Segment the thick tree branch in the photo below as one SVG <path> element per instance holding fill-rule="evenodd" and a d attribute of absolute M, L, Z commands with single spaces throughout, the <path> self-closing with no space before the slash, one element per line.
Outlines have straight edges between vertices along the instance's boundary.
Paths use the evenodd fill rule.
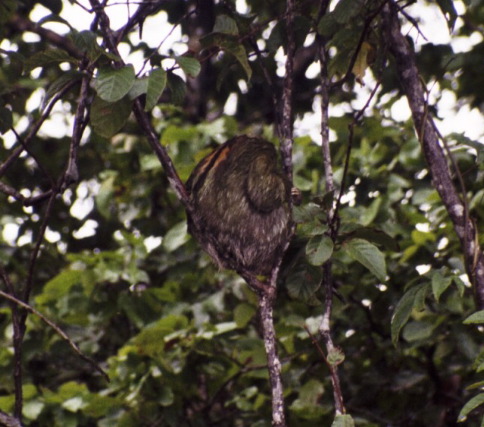
<path fill-rule="evenodd" d="M 398 17 L 398 9 L 394 1 L 389 1 L 382 10 L 383 26 L 390 50 L 395 59 L 397 71 L 403 89 L 408 100 L 417 134 L 420 140 L 425 158 L 432 177 L 432 182 L 442 200 L 452 222 L 456 233 L 460 241 L 464 256 L 466 271 L 473 286 L 477 305 L 480 309 L 484 309 L 484 255 L 482 250 L 478 245 L 478 237 L 475 223 L 469 216 L 466 202 L 462 200 L 452 180 L 444 150 L 439 143 L 439 139 L 433 120 L 428 111 L 425 96 L 425 91 L 419 75 L 414 52 L 401 32 Z"/>

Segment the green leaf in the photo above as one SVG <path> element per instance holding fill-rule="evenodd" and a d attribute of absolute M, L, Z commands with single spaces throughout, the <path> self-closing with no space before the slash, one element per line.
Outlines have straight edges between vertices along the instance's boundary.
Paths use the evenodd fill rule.
<path fill-rule="evenodd" d="M 61 272 L 56 276 L 45 284 L 42 290 L 42 293 L 35 297 L 36 304 L 43 305 L 53 301 L 57 301 L 62 297 L 67 294 L 74 285 L 82 283 L 82 276 L 84 272 L 80 270 L 66 270 Z"/>
<path fill-rule="evenodd" d="M 402 297 L 395 308 L 394 314 L 393 314 L 391 322 L 391 330 L 392 342 L 396 347 L 399 339 L 400 332 L 403 327 L 407 322 L 412 312 L 417 294 L 422 291 L 423 288 L 427 287 L 426 283 L 412 287 L 408 290 Z"/>
<path fill-rule="evenodd" d="M 234 320 L 239 328 L 243 328 L 247 326 L 247 325 L 252 319 L 256 313 L 256 309 L 254 306 L 247 303 L 241 303 L 235 307 L 234 314 Z"/>
<path fill-rule="evenodd" d="M 478 311 L 467 317 L 463 322 L 465 324 L 484 324 L 484 310 L 480 310 L 482 311 Z"/>
<path fill-rule="evenodd" d="M 218 33 L 212 33 L 201 39 L 202 46 L 205 48 L 216 46 L 229 53 L 235 57 L 245 71 L 248 80 L 250 80 L 252 74 L 252 70 L 248 61 L 246 51 L 243 45 L 236 36 L 230 34 Z"/>
<path fill-rule="evenodd" d="M 402 335 L 405 340 L 409 342 L 413 342 L 418 341 L 425 340 L 431 337 L 438 324 L 422 321 L 415 321 L 407 324 L 403 329 Z"/>
<path fill-rule="evenodd" d="M 171 92 L 171 99 L 173 103 L 177 105 L 181 105 L 185 99 L 186 89 L 186 84 L 181 77 L 171 72 L 167 72 L 167 82 Z"/>
<path fill-rule="evenodd" d="M 334 245 L 332 240 L 329 236 L 325 235 L 317 235 L 310 239 L 306 246 L 306 253 L 309 263 L 313 265 L 318 266 L 323 265 L 331 256 L 333 252 Z"/>
<path fill-rule="evenodd" d="M 189 240 L 189 236 L 187 232 L 187 225 L 186 221 L 181 221 L 170 229 L 166 234 L 163 239 L 163 246 L 168 252 L 172 252 L 181 246 Z"/>
<path fill-rule="evenodd" d="M 106 101 L 96 96 L 91 107 L 91 124 L 94 132 L 106 138 L 110 138 L 115 134 L 126 124 L 131 112 L 131 103 L 128 98 L 124 98 L 116 102 L 112 103 Z"/>
<path fill-rule="evenodd" d="M 354 427 L 355 425 L 353 418 L 348 414 L 339 414 L 337 415 L 336 415 L 331 427 Z"/>
<path fill-rule="evenodd" d="M 145 111 L 150 111 L 158 103 L 161 96 L 166 86 L 167 80 L 167 75 L 165 70 L 161 68 L 157 68 L 152 70 L 149 75 L 147 88 L 146 95 L 146 100 Z"/>
<path fill-rule="evenodd" d="M 78 61 L 71 56 L 65 51 L 60 49 L 48 49 L 48 50 L 37 52 L 33 56 L 29 57 L 25 63 L 25 71 L 29 72 L 38 67 L 44 67 L 53 64 L 58 64 L 66 62 L 75 63 Z"/>
<path fill-rule="evenodd" d="M 439 302 L 440 297 L 451 284 L 452 282 L 452 278 L 448 277 L 444 277 L 440 271 L 436 271 L 432 276 L 432 282 L 431 280 L 432 287 L 432 291 L 437 302 Z"/>
<path fill-rule="evenodd" d="M 379 280 L 384 281 L 386 280 L 386 266 L 384 257 L 381 251 L 376 246 L 364 239 L 355 238 L 348 241 L 344 242 L 343 246 L 351 257 L 362 264 L 376 276 Z"/>
<path fill-rule="evenodd" d="M 222 14 L 216 16 L 215 24 L 213 30 L 214 33 L 222 33 L 234 35 L 238 35 L 239 33 L 238 27 L 236 21 L 227 15 Z"/>
<path fill-rule="evenodd" d="M 133 100 L 142 95 L 147 93 L 148 87 L 148 82 L 149 78 L 147 77 L 144 77 L 140 78 L 136 78 L 128 94 L 129 100 Z"/>
<path fill-rule="evenodd" d="M 480 406 L 484 404 L 484 393 L 480 393 L 469 400 L 464 406 L 460 412 L 457 420 L 458 422 L 462 422 L 466 421 L 468 414 L 475 409 Z"/>
<path fill-rule="evenodd" d="M 301 418 L 307 420 L 316 420 L 320 418 L 324 412 L 324 408 L 319 404 L 319 400 L 324 392 L 324 387 L 322 383 L 315 379 L 311 379 L 301 386 L 299 390 L 299 396 L 290 406 L 291 411 L 296 413 Z"/>
<path fill-rule="evenodd" d="M 359 14 L 364 3 L 363 0 L 340 0 L 336 5 L 332 13 L 333 13 L 334 18 L 338 23 L 342 24 L 346 24 L 348 23 Z"/>
<path fill-rule="evenodd" d="M 103 68 L 99 70 L 94 82 L 94 87 L 99 97 L 105 101 L 110 102 L 116 102 L 122 99 L 131 89 L 135 81 L 135 73 L 133 65 L 128 65 L 118 69 Z"/>
<path fill-rule="evenodd" d="M 199 73 L 201 69 L 201 67 L 200 63 L 196 58 L 183 56 L 178 56 L 174 58 L 184 72 L 186 74 L 191 77 L 196 77 Z"/>
<path fill-rule="evenodd" d="M 106 52 L 98 45 L 97 41 L 97 37 L 95 33 L 87 30 L 79 32 L 75 32 L 70 35 L 71 39 L 77 48 L 82 52 L 86 54 L 91 61 L 95 61 Z"/>
<path fill-rule="evenodd" d="M 315 293 L 319 288 L 321 284 L 322 274 L 321 268 L 317 268 L 310 265 L 304 264 L 304 265 L 292 271 L 289 275 L 286 282 L 288 293 L 291 298 L 298 299 L 310 303 L 319 303 L 315 296 Z"/>

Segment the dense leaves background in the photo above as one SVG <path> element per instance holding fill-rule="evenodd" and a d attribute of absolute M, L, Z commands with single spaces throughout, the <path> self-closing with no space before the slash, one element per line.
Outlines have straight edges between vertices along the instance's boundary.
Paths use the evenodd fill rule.
<path fill-rule="evenodd" d="M 131 115 L 132 104 L 139 95 L 184 182 L 197 162 L 218 144 L 239 133 L 259 134 L 277 143 L 273 127 L 278 112 L 272 97 L 282 89 L 281 64 L 285 43 L 284 2 L 247 1 L 248 11 L 241 12 L 232 1 L 170 1 L 130 6 L 131 25 L 119 29 L 126 66 L 110 67 L 118 58 L 103 47 L 97 25 L 80 29 L 59 17 L 66 3 L 52 0 L 42 1 L 44 19 L 33 18 L 35 2 L 6 0 L 0 4 L 0 129 L 3 138 L 0 147 L 0 256 L 3 292 L 8 292 L 7 276 L 19 296 L 32 283 L 31 305 L 62 328 L 77 345 L 109 374 L 109 383 L 36 315 L 28 315 L 23 343 L 23 417 L 26 425 L 98 426 L 270 426 L 270 398 L 265 355 L 258 322 L 256 297 L 236 274 L 218 270 L 187 233 L 185 213 L 146 137 Z M 345 355 L 340 372 L 346 407 L 358 426 L 454 426 L 463 407 L 472 398 L 465 426 L 480 425 L 482 417 L 482 317 L 463 323 L 476 309 L 453 227 L 432 183 L 411 121 L 395 120 L 392 107 L 403 97 L 379 27 L 380 1 L 339 0 L 321 17 L 316 2 L 297 2 L 295 26 L 294 108 L 297 115 L 294 151 L 295 184 L 302 190 L 303 202 L 294 212 L 299 229 L 283 265 L 275 314 L 289 424 L 293 426 L 331 425 L 335 413 L 327 366 L 305 328 L 316 335 L 323 311 L 320 266 L 331 257 L 336 288 L 332 320 L 333 339 Z M 457 106 L 483 107 L 484 52 L 482 46 L 484 2 L 417 1 L 419 8 L 438 7 L 454 36 L 468 41 L 468 50 L 454 53 L 452 44 L 417 46 L 420 71 L 435 100 L 428 111 L 439 118 L 439 99 L 444 90 L 454 93 Z M 318 62 L 318 38 L 323 38 L 330 54 L 328 72 L 334 83 L 330 95 L 331 152 L 337 188 L 341 186 L 348 144 L 352 145 L 340 215 L 340 230 L 334 242 L 329 238 L 325 212 L 336 194 L 325 194 L 321 150 L 313 132 L 307 132 L 300 119 L 320 103 L 320 77 L 311 71 Z M 484 239 L 484 146 L 456 132 L 445 138 L 457 187 L 464 185 L 469 212 L 478 227 L 481 247 Z M 15 411 L 12 306 L 4 299 L 0 308 L 0 411 L 11 414 Z M 90 117 L 77 153 L 78 178 L 67 174 L 74 115 L 77 110 L 83 76 L 94 75 L 89 89 Z M 360 122 L 354 122 L 356 99 L 367 95 L 355 78 L 382 84 Z M 155 49 L 139 38 L 141 21 L 134 18 L 151 14 L 162 25 Z M 180 40 L 161 43 L 173 25 L 180 30 Z M 49 118 L 37 133 L 31 133 L 46 110 Z M 58 183 L 63 185 L 60 197 L 48 198 Z M 414 23 L 419 17 L 417 7 L 405 19 Z M 144 69 L 127 57 L 147 59 Z M 24 144 L 23 154 L 10 161 L 13 152 Z M 58 32 L 41 30 L 61 21 Z M 79 11 L 88 3 L 73 2 Z"/>

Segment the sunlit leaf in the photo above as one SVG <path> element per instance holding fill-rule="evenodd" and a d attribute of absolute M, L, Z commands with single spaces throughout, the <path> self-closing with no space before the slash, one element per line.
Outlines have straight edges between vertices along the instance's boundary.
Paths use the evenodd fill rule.
<path fill-rule="evenodd" d="M 484 393 L 480 393 L 469 400 L 464 406 L 459 413 L 457 421 L 460 422 L 464 422 L 469 414 L 471 412 L 475 409 L 484 404 Z"/>
<path fill-rule="evenodd" d="M 99 97 L 106 102 L 116 102 L 122 99 L 131 89 L 135 81 L 135 73 L 132 64 L 118 69 L 102 68 L 99 70 L 94 82 L 94 87 Z"/>
<path fill-rule="evenodd" d="M 336 415 L 331 427 L 354 427 L 355 423 L 351 415 L 347 414 L 339 414 L 337 415 Z"/>
<path fill-rule="evenodd" d="M 189 240 L 189 236 L 187 232 L 187 225 L 186 221 L 182 221 L 177 224 L 170 229 L 166 234 L 163 239 L 163 246 L 168 252 L 172 252 L 181 246 Z"/>
<path fill-rule="evenodd" d="M 465 319 L 463 323 L 466 324 L 484 324 L 484 310 L 480 310 L 472 314 Z"/>

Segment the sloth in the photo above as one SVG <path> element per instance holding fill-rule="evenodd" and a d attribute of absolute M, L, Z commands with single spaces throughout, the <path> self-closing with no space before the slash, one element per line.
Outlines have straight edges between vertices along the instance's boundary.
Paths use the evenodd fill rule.
<path fill-rule="evenodd" d="M 254 138 L 243 135 L 230 139 L 200 161 L 185 184 L 190 198 L 193 213 L 187 215 L 188 229 L 219 267 L 235 270 L 243 276 L 268 276 L 281 257 L 291 233 L 291 184 L 279 167 L 276 150 L 273 144 L 260 138 Z"/>

